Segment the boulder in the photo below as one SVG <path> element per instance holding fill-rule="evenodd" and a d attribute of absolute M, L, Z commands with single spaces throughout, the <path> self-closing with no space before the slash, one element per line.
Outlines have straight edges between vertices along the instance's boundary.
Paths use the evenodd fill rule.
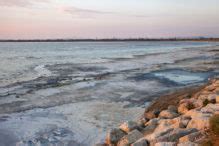
<path fill-rule="evenodd" d="M 148 119 L 152 119 L 157 118 L 160 112 L 160 110 L 154 110 L 150 112 L 146 112 L 144 115 L 145 118 Z"/>
<path fill-rule="evenodd" d="M 179 128 L 186 128 L 188 124 L 191 119 L 190 117 L 182 116 L 180 119 Z"/>
<path fill-rule="evenodd" d="M 111 130 L 107 133 L 106 139 L 106 143 L 109 144 L 116 144 L 124 135 L 125 137 L 125 133 L 119 129 L 115 128 Z"/>
<path fill-rule="evenodd" d="M 176 143 L 174 142 L 159 142 L 154 145 L 156 146 L 176 146 Z"/>
<path fill-rule="evenodd" d="M 142 138 L 143 139 L 140 139 L 134 143 L 130 145 L 133 146 L 149 146 L 148 141 L 146 139 Z"/>
<path fill-rule="evenodd" d="M 202 113 L 211 114 L 215 114 L 219 112 L 219 104 L 208 104 L 208 105 L 204 107 L 200 110 Z"/>
<path fill-rule="evenodd" d="M 216 98 L 216 103 L 219 103 L 219 95 L 217 95 Z"/>
<path fill-rule="evenodd" d="M 210 85 L 206 87 L 205 86 L 205 90 L 212 91 L 216 89 L 216 88 L 213 84 L 211 85 Z"/>
<path fill-rule="evenodd" d="M 171 106 L 168 106 L 168 110 L 173 112 L 177 113 L 178 111 L 177 107 L 173 105 L 169 105 Z"/>
<path fill-rule="evenodd" d="M 215 101 L 216 101 L 217 94 L 209 94 L 207 97 L 207 98 L 211 103 Z"/>
<path fill-rule="evenodd" d="M 159 118 L 172 119 L 179 116 L 179 114 L 175 112 L 168 110 L 164 110 L 159 114 Z"/>
<path fill-rule="evenodd" d="M 142 118 L 137 121 L 138 127 L 145 127 L 145 125 L 149 120 L 146 118 Z"/>
<path fill-rule="evenodd" d="M 191 142 L 186 142 L 182 143 L 180 143 L 176 146 L 200 146 L 198 144 Z"/>
<path fill-rule="evenodd" d="M 155 129 L 157 126 L 160 119 L 156 118 L 154 119 L 152 119 L 144 125 L 146 126 L 142 131 L 142 133 L 145 135 L 151 134 Z"/>
<path fill-rule="evenodd" d="M 158 142 L 162 142 L 166 141 L 170 142 L 174 142 L 178 141 L 178 139 L 182 137 L 191 133 L 197 132 L 197 129 L 193 128 L 189 129 L 185 129 L 177 128 L 172 131 L 168 133 L 163 136 L 157 138 L 156 141 Z"/>
<path fill-rule="evenodd" d="M 188 107 L 188 103 L 181 103 L 178 108 L 178 112 L 182 114 L 184 114 L 189 111 Z"/>
<path fill-rule="evenodd" d="M 144 136 L 142 133 L 137 130 L 134 130 L 132 131 L 119 140 L 119 143 L 118 141 L 117 146 L 128 146 L 133 143 L 135 142 Z"/>
<path fill-rule="evenodd" d="M 121 124 L 119 128 L 123 131 L 127 133 L 133 130 L 138 128 L 138 123 L 133 121 L 126 121 L 128 122 L 123 122 L 125 123 Z"/>
<path fill-rule="evenodd" d="M 181 137 L 179 140 L 180 143 L 188 142 L 191 141 L 189 142 L 194 142 L 204 137 L 204 134 L 200 131 L 196 132 L 195 132 L 185 136 Z"/>
<path fill-rule="evenodd" d="M 187 128 L 195 128 L 199 130 L 204 130 L 209 128 L 209 118 L 211 117 L 207 116 L 200 116 L 202 117 L 198 117 L 194 118 L 188 123 Z"/>

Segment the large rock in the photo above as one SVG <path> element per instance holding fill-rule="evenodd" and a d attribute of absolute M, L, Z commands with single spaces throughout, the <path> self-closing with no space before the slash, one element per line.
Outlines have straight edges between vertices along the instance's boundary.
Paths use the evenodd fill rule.
<path fill-rule="evenodd" d="M 128 121 L 126 122 L 122 124 L 121 124 L 119 128 L 123 131 L 127 133 L 133 130 L 138 128 L 138 123 L 133 121 Z"/>
<path fill-rule="evenodd" d="M 188 103 L 181 103 L 178 108 L 178 112 L 182 114 L 184 114 L 189 111 L 188 107 Z"/>
<path fill-rule="evenodd" d="M 169 105 L 168 108 L 168 110 L 173 112 L 177 113 L 178 111 L 177 107 L 173 105 Z"/>
<path fill-rule="evenodd" d="M 176 143 L 174 142 L 159 142 L 154 145 L 156 146 L 176 146 Z"/>
<path fill-rule="evenodd" d="M 159 118 L 173 119 L 174 118 L 179 116 L 179 114 L 175 112 L 168 110 L 164 110 L 159 114 Z"/>
<path fill-rule="evenodd" d="M 137 130 L 134 130 L 132 131 L 125 136 L 121 139 L 120 140 L 117 144 L 117 146 L 128 146 L 133 143 L 135 142 L 144 136 L 142 133 Z"/>
<path fill-rule="evenodd" d="M 219 104 L 208 104 L 207 106 L 203 107 L 200 111 L 203 113 L 211 114 L 215 114 L 219 113 Z"/>
<path fill-rule="evenodd" d="M 180 138 L 191 133 L 197 132 L 197 129 L 192 128 L 190 129 L 184 129 L 178 128 L 176 129 L 175 129 L 172 131 L 168 133 L 163 136 L 157 138 L 156 141 L 158 142 L 162 142 L 166 141 L 171 142 L 175 142 Z"/>
<path fill-rule="evenodd" d="M 157 126 L 160 119 L 156 118 L 154 119 L 152 119 L 144 125 L 146 126 L 142 131 L 142 133 L 145 135 L 151 134 L 155 129 Z"/>
<path fill-rule="evenodd" d="M 182 143 L 180 143 L 176 146 L 200 146 L 198 144 L 191 142 L 186 142 Z"/>
<path fill-rule="evenodd" d="M 204 116 L 200 117 L 194 118 L 188 123 L 187 128 L 195 128 L 199 130 L 205 130 L 209 128 L 209 118 L 211 118 L 207 116 Z"/>
<path fill-rule="evenodd" d="M 204 134 L 200 131 L 196 132 L 195 132 L 185 136 L 181 137 L 179 140 L 180 143 L 188 142 L 191 141 L 189 142 L 194 142 L 198 140 L 203 138 L 204 136 Z"/>
<path fill-rule="evenodd" d="M 146 139 L 142 138 L 143 139 L 140 139 L 131 145 L 132 146 L 149 146 L 149 145 Z"/>
<path fill-rule="evenodd" d="M 109 144 L 116 144 L 124 135 L 125 137 L 125 133 L 119 129 L 115 128 L 111 130 L 107 133 L 106 139 L 106 143 Z"/>
<path fill-rule="evenodd" d="M 189 123 L 188 122 L 187 128 L 195 128 L 199 130 L 204 130 L 209 128 L 209 118 L 214 114 L 210 113 L 205 113 L 195 109 L 193 110 L 192 110 L 188 112 L 184 115 L 189 116 L 192 118 Z"/>
<path fill-rule="evenodd" d="M 216 103 L 219 103 L 219 95 L 217 95 L 216 98 Z"/>
<path fill-rule="evenodd" d="M 146 112 L 144 115 L 144 117 L 147 119 L 152 119 L 157 118 L 160 112 L 160 110 L 152 110 L 154 111 Z"/>

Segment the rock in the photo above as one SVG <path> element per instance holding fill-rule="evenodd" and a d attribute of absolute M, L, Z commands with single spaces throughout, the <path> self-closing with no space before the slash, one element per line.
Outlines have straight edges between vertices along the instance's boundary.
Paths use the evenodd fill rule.
<path fill-rule="evenodd" d="M 182 114 L 184 114 L 189 111 L 187 107 L 188 104 L 186 103 L 181 103 L 178 108 L 178 112 Z"/>
<path fill-rule="evenodd" d="M 203 113 L 214 114 L 219 113 L 219 104 L 208 104 L 207 106 L 203 107 L 200 111 Z"/>
<path fill-rule="evenodd" d="M 148 141 L 147 140 L 143 138 L 144 139 L 140 139 L 131 145 L 132 146 L 149 146 Z"/>
<path fill-rule="evenodd" d="M 145 118 L 150 119 L 157 118 L 160 112 L 160 110 L 154 110 L 151 112 L 147 112 L 144 114 Z"/>
<path fill-rule="evenodd" d="M 182 119 L 181 120 L 179 124 L 179 128 L 186 128 L 188 124 L 191 119 L 192 118 L 184 116 L 180 118 Z"/>
<path fill-rule="evenodd" d="M 149 120 L 145 118 L 142 118 L 137 121 L 138 127 L 145 127 L 145 125 Z"/>
<path fill-rule="evenodd" d="M 186 142 L 182 143 L 180 143 L 176 146 L 198 146 L 198 144 L 191 142 Z"/>
<path fill-rule="evenodd" d="M 192 120 L 188 123 L 187 128 L 195 128 L 199 130 L 204 130 L 209 128 L 209 120 L 210 116 L 207 116 L 203 114 L 202 116 L 199 116 L 192 118 Z"/>
<path fill-rule="evenodd" d="M 212 101 L 216 101 L 217 94 L 211 94 L 207 96 L 207 98 L 212 104 Z"/>
<path fill-rule="evenodd" d="M 219 103 L 219 96 L 217 94 L 216 99 L 216 103 Z"/>
<path fill-rule="evenodd" d="M 217 88 L 213 85 L 208 85 L 210 86 L 205 87 L 205 90 L 212 91 L 216 89 Z"/>
<path fill-rule="evenodd" d="M 119 128 L 123 131 L 127 133 L 133 130 L 138 128 L 138 123 L 133 121 L 128 121 L 126 122 L 122 124 L 121 124 Z"/>
<path fill-rule="evenodd" d="M 134 130 L 132 131 L 126 135 L 122 138 L 120 140 L 117 144 L 117 146 L 127 146 L 135 142 L 139 139 L 143 137 L 144 135 L 140 132 L 138 130 Z"/>
<path fill-rule="evenodd" d="M 174 142 L 159 142 L 154 145 L 156 146 L 176 146 L 176 143 Z"/>
<path fill-rule="evenodd" d="M 202 132 L 198 131 L 199 132 L 195 132 L 185 136 L 181 137 L 179 140 L 180 143 L 189 142 L 190 141 L 191 142 L 195 142 L 195 141 L 200 139 L 204 137 L 204 134 Z"/>
<path fill-rule="evenodd" d="M 110 146 L 108 144 L 100 143 L 98 144 L 93 145 L 95 146 Z"/>
<path fill-rule="evenodd" d="M 125 133 L 119 129 L 115 128 L 111 130 L 107 133 L 106 139 L 106 143 L 109 144 L 116 144 L 124 135 L 125 137 Z"/>
<path fill-rule="evenodd" d="M 145 135 L 151 134 L 155 129 L 157 126 L 160 119 L 156 118 L 154 119 L 152 119 L 144 125 L 146 126 L 142 131 L 142 133 Z"/>
<path fill-rule="evenodd" d="M 169 110 L 165 110 L 163 111 L 159 114 L 159 118 L 173 119 L 174 118 L 179 116 L 180 115 L 175 112 Z"/>
<path fill-rule="evenodd" d="M 177 113 L 178 111 L 177 107 L 173 105 L 169 105 L 171 106 L 168 106 L 168 110 L 173 112 Z"/>
<path fill-rule="evenodd" d="M 170 142 L 174 142 L 178 140 L 180 138 L 191 133 L 197 132 L 197 129 L 193 128 L 189 129 L 185 129 L 177 128 L 175 129 L 169 133 L 167 133 L 167 134 L 156 139 L 157 142 L 167 141 Z"/>

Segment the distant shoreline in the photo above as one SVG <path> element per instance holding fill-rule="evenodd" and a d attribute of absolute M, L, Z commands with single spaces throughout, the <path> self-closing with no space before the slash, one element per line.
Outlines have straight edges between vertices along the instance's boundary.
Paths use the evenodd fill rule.
<path fill-rule="evenodd" d="M 127 38 L 121 39 L 114 38 L 112 39 L 10 39 L 0 40 L 0 42 L 113 42 L 130 41 L 162 41 L 198 41 L 196 42 L 202 41 L 219 42 L 219 38 L 130 38 L 132 39 Z"/>

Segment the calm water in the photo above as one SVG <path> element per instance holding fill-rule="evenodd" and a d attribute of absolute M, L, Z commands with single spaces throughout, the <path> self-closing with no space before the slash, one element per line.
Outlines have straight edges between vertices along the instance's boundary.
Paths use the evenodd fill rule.
<path fill-rule="evenodd" d="M 143 113 L 144 109 L 158 94 L 191 85 L 198 84 L 219 73 L 218 56 L 218 43 L 202 42 L 80 42 L 64 43 L 0 43 L 0 140 L 6 135 L 12 135 L 7 139 L 13 143 L 24 144 L 28 145 L 33 143 L 50 144 L 60 144 L 89 145 L 98 141 L 102 141 L 106 131 L 124 121 L 137 118 Z"/>

